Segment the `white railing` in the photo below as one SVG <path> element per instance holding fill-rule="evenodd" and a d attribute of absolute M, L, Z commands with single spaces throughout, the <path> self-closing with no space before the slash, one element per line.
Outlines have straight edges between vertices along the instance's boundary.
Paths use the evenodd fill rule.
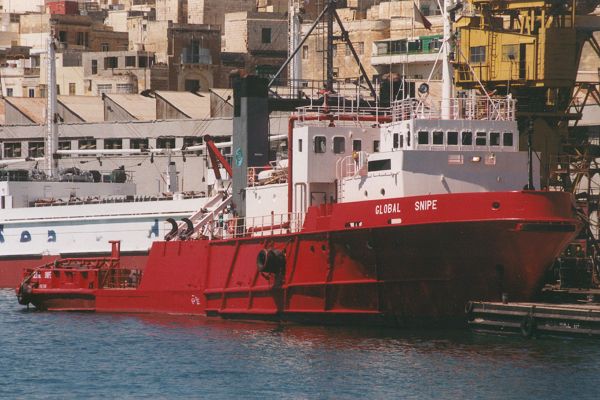
<path fill-rule="evenodd" d="M 369 153 L 362 151 L 354 151 L 351 155 L 341 158 L 336 161 L 336 176 L 338 188 L 338 201 L 341 202 L 344 200 L 344 178 L 360 175 L 364 176 L 367 172 L 368 161 Z"/>
<path fill-rule="evenodd" d="M 339 99 L 335 105 L 311 105 L 299 108 L 297 115 L 299 123 L 305 125 L 322 125 L 327 123 L 337 126 L 351 125 L 358 126 L 388 122 L 391 114 L 392 121 L 401 121 L 413 119 L 430 119 L 437 120 L 442 119 L 441 100 L 437 100 L 410 98 L 393 102 L 391 107 L 380 107 L 375 104 L 371 107 L 359 107 L 356 102 Z M 481 96 L 475 97 L 461 97 L 449 99 L 449 115 L 451 120 L 475 120 L 514 121 L 516 101 L 510 97 L 496 98 Z"/>
<path fill-rule="evenodd" d="M 481 97 L 467 97 L 453 98 L 449 100 L 450 115 L 450 119 L 455 120 L 478 120 L 511 121 L 515 120 L 515 112 L 516 100 L 509 97 L 503 98 L 492 98 L 480 96 Z M 441 100 L 435 101 L 423 101 L 411 98 L 397 101 L 392 104 L 391 112 L 393 121 L 399 121 L 413 119 L 442 119 L 441 104 Z"/>
<path fill-rule="evenodd" d="M 305 213 L 289 213 L 275 214 L 273 213 L 268 215 L 242 218 L 230 217 L 226 214 L 221 214 L 218 219 L 213 220 L 205 226 L 206 228 L 202 235 L 211 239 L 226 239 L 250 237 L 260 237 L 287 234 L 298 232 L 302 229 Z"/>

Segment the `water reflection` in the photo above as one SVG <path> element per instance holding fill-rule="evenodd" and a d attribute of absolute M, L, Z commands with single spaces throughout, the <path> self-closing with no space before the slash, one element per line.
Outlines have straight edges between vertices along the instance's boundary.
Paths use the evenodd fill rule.
<path fill-rule="evenodd" d="M 600 371 L 600 343 L 596 341 L 559 339 L 525 340 L 518 337 L 484 336 L 461 330 L 407 330 L 361 327 L 330 327 L 254 322 L 227 321 L 191 316 L 132 314 L 57 313 L 23 312 L 11 291 L 0 291 L 0 389 L 0 397 L 64 397 L 108 397 L 226 398 L 233 397 L 256 398 L 486 398 L 596 398 L 595 386 L 582 383 L 594 382 Z"/>

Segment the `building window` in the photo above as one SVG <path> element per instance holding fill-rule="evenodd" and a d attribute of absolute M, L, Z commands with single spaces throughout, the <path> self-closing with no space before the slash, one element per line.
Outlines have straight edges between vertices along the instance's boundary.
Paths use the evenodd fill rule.
<path fill-rule="evenodd" d="M 81 150 L 95 150 L 96 148 L 96 140 L 94 139 L 82 139 L 78 140 L 78 148 Z"/>
<path fill-rule="evenodd" d="M 484 46 L 476 46 L 470 48 L 470 62 L 475 63 L 485 63 L 486 59 L 486 47 Z"/>
<path fill-rule="evenodd" d="M 29 90 L 28 88 L 28 95 L 30 98 L 35 97 L 35 89 L 30 88 Z"/>
<path fill-rule="evenodd" d="M 65 31 L 59 31 L 58 38 L 59 42 L 64 43 L 68 42 L 67 41 L 67 32 Z"/>
<path fill-rule="evenodd" d="M 45 98 L 46 96 L 46 85 L 40 85 L 39 87 L 40 93 L 40 97 Z"/>
<path fill-rule="evenodd" d="M 7 97 L 12 97 L 13 95 L 13 88 L 7 88 Z"/>
<path fill-rule="evenodd" d="M 503 146 L 513 146 L 513 133 L 511 132 L 505 132 L 503 136 Z"/>
<path fill-rule="evenodd" d="M 118 68 L 118 57 L 105 57 L 104 60 L 104 69 L 107 69 Z"/>
<path fill-rule="evenodd" d="M 357 45 L 357 51 L 358 55 L 363 55 L 364 53 L 364 42 L 358 42 Z"/>
<path fill-rule="evenodd" d="M 122 139 L 117 139 L 111 138 L 113 139 L 104 139 L 104 149 L 122 149 Z"/>
<path fill-rule="evenodd" d="M 159 137 L 156 142 L 157 144 L 156 143 L 157 148 L 162 149 L 170 149 L 175 148 L 175 138 L 171 138 Z"/>
<path fill-rule="evenodd" d="M 199 80 L 192 80 L 186 79 L 184 85 L 184 90 L 187 91 L 192 92 L 196 92 L 200 90 L 200 84 Z"/>
<path fill-rule="evenodd" d="M 112 92 L 112 84 L 97 84 L 97 91 L 99 96 L 103 94 L 110 93 Z"/>
<path fill-rule="evenodd" d="M 345 138 L 343 137 L 334 137 L 333 140 L 333 150 L 335 154 L 343 154 L 345 151 Z"/>
<path fill-rule="evenodd" d="M 133 86 L 133 84 L 121 84 L 117 83 L 116 86 L 116 93 L 125 94 L 130 94 L 134 93 Z"/>
<path fill-rule="evenodd" d="M 125 66 L 128 67 L 135 67 L 136 65 L 136 56 L 126 56 L 125 59 Z"/>
<path fill-rule="evenodd" d="M 59 141 L 58 148 L 60 150 L 71 150 L 71 141 Z"/>
<path fill-rule="evenodd" d="M 106 52 L 110 51 L 109 50 L 109 44 L 107 43 L 101 43 L 101 51 Z"/>
<path fill-rule="evenodd" d="M 5 142 L 4 145 L 4 158 L 17 158 L 21 157 L 21 143 L 19 142 Z"/>
<path fill-rule="evenodd" d="M 307 60 L 309 56 L 309 49 L 308 45 L 304 45 L 302 49 L 302 59 Z"/>
<path fill-rule="evenodd" d="M 325 153 L 326 151 L 326 137 L 324 136 L 315 136 L 314 139 L 314 152 L 317 153 Z"/>
<path fill-rule="evenodd" d="M 149 143 L 148 139 L 142 139 L 136 138 L 134 139 L 130 139 L 130 148 L 133 149 L 139 149 L 143 150 L 148 149 L 149 145 Z"/>
<path fill-rule="evenodd" d="M 74 95 L 76 94 L 76 83 L 69 83 L 69 95 L 73 96 Z"/>
<path fill-rule="evenodd" d="M 29 157 L 37 158 L 39 157 L 43 157 L 44 155 L 44 142 L 29 142 L 28 145 L 28 151 Z"/>
<path fill-rule="evenodd" d="M 271 43 L 271 28 L 262 28 L 262 32 L 261 36 L 262 42 L 263 44 L 267 44 Z"/>
<path fill-rule="evenodd" d="M 508 62 L 509 61 L 514 61 L 518 60 L 518 45 L 503 45 L 502 48 L 502 61 Z"/>
<path fill-rule="evenodd" d="M 91 65 L 92 75 L 93 75 L 97 74 L 98 70 L 98 61 L 94 59 L 94 60 L 91 61 Z"/>
<path fill-rule="evenodd" d="M 56 86 L 56 94 L 59 95 L 61 94 L 60 90 L 60 86 L 58 83 Z"/>
<path fill-rule="evenodd" d="M 151 67 L 154 63 L 154 58 L 153 56 L 149 56 L 145 55 L 147 56 L 139 56 L 138 59 L 138 67 L 140 68 L 144 68 Z"/>
<path fill-rule="evenodd" d="M 345 44 L 345 56 L 349 56 L 351 55 L 351 51 L 350 46 L 349 44 Z"/>
<path fill-rule="evenodd" d="M 82 46 L 86 46 L 87 44 L 87 33 L 85 32 L 77 32 L 77 37 L 76 41 L 77 45 Z"/>

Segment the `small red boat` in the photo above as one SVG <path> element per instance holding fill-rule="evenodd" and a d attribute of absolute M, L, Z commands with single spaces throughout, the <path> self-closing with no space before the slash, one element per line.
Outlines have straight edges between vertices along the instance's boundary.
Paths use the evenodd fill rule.
<path fill-rule="evenodd" d="M 137 288 L 142 271 L 120 267 L 120 241 L 111 241 L 112 248 L 110 257 L 94 258 L 72 258 L 58 259 L 34 269 L 25 269 L 23 280 L 16 291 L 19 304 L 25 305 L 32 304 L 39 310 L 60 311 L 96 311 L 96 289 L 101 288 L 107 289 L 112 288 Z"/>
<path fill-rule="evenodd" d="M 449 100 L 451 112 L 443 118 L 437 106 L 422 99 L 401 100 L 388 109 L 360 109 L 342 104 L 303 108 L 289 120 L 287 159 L 269 163 L 268 127 L 260 125 L 268 119 L 266 86 L 248 76 L 236 94 L 241 110 L 233 140 L 233 167 L 207 139 L 206 143 L 219 183 L 221 166 L 234 178 L 231 193 L 224 189 L 203 209 L 172 229 L 163 242 L 154 242 L 142 277 L 118 264 L 118 244 L 113 244 L 113 259 L 62 260 L 26 273 L 26 278 L 16 291 L 21 303 L 31 303 L 41 309 L 110 312 L 158 312 L 319 323 L 356 323 L 400 326 L 463 320 L 465 303 L 472 300 L 500 300 L 504 294 L 512 301 L 531 301 L 542 283 L 546 269 L 580 230 L 571 193 L 528 190 L 539 173 L 527 152 L 518 151 L 518 131 L 514 115 L 514 99 L 462 98 Z"/>

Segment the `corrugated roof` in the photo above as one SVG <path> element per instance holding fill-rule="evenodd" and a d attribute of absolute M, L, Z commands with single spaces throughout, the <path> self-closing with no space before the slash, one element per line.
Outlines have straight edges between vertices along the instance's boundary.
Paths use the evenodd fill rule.
<path fill-rule="evenodd" d="M 135 94 L 107 94 L 106 96 L 117 104 L 138 120 L 156 120 L 156 110 L 155 99 Z"/>
<path fill-rule="evenodd" d="M 189 92 L 165 91 L 155 91 L 156 95 L 163 99 L 171 105 L 190 118 L 195 119 L 210 118 L 210 92 L 203 92 L 196 94 Z"/>
<path fill-rule="evenodd" d="M 66 108 L 81 118 L 85 122 L 104 122 L 104 109 L 103 111 L 104 104 L 101 98 L 96 96 L 58 96 L 58 101 Z"/>
<path fill-rule="evenodd" d="M 46 106 L 46 98 L 14 97 L 4 98 L 24 115 L 34 123 L 39 124 L 45 124 Z"/>

